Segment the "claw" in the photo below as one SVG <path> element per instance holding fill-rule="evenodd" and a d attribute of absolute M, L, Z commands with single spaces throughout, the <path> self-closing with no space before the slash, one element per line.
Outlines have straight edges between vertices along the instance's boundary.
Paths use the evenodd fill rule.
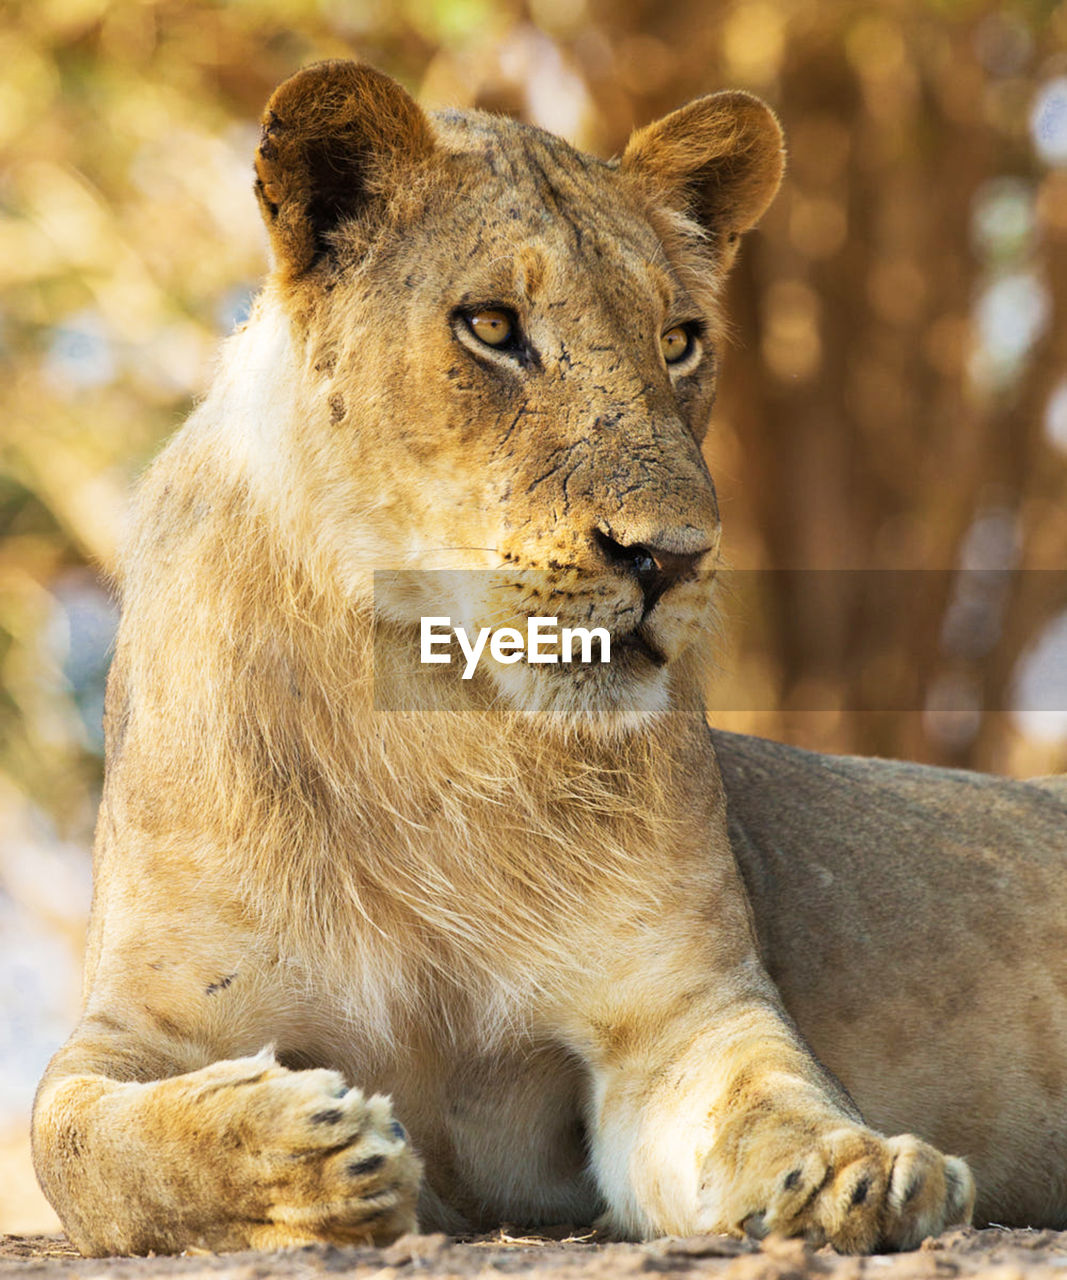
<path fill-rule="evenodd" d="M 766 1224 L 764 1210 L 750 1215 L 744 1219 L 741 1225 L 744 1234 L 750 1238 L 762 1241 L 769 1234 Z"/>

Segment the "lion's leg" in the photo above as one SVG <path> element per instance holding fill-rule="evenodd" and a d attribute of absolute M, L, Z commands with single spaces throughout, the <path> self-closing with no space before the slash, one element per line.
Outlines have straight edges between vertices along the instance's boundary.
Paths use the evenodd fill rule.
<path fill-rule="evenodd" d="M 623 1236 L 712 1232 L 798 1235 L 848 1251 L 913 1247 L 927 1235 L 970 1218 L 974 1195 L 973 1181 L 964 1161 L 943 1155 L 911 1135 L 885 1138 L 866 1127 L 845 1094 L 817 1063 L 781 1011 L 765 977 L 724 1006 L 708 1004 L 667 1025 L 659 1040 L 615 1034 L 614 1043 L 634 1046 L 594 1069 L 593 1162 L 609 1207 L 605 1222 Z"/>
<path fill-rule="evenodd" d="M 170 890 L 145 875 L 134 888 L 104 874 L 98 881 L 88 965 L 86 1013 L 69 1042 L 54 1056 L 38 1090 L 33 1119 L 34 1160 L 39 1180 L 74 1243 L 86 1254 L 174 1252 L 194 1245 L 213 1249 L 264 1248 L 324 1241 L 386 1240 L 412 1228 L 420 1168 L 385 1097 L 366 1097 L 331 1070 L 286 1070 L 263 1044 L 328 1063 L 330 1052 L 317 1050 L 315 1027 L 330 1021 L 291 990 L 264 931 L 253 927 L 226 896 L 213 897 L 208 888 Z M 135 916 L 116 909 L 135 895 L 141 911 Z"/>
<path fill-rule="evenodd" d="M 391 1239 L 413 1227 L 419 1168 L 385 1097 L 366 1098 L 331 1070 L 288 1071 L 267 1051 L 155 1080 L 130 1079 L 130 1067 L 146 1057 L 136 1044 L 122 1044 L 89 1019 L 53 1061 L 38 1091 L 33 1124 L 34 1156 L 39 1179 L 76 1247 L 91 1255 L 179 1251 L 192 1245 L 214 1249 L 271 1248 L 324 1240 L 339 1243 Z"/>

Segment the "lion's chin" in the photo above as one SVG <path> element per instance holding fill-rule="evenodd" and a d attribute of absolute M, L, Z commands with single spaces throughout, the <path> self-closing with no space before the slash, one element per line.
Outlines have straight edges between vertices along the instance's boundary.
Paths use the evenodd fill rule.
<path fill-rule="evenodd" d="M 610 664 L 591 663 L 535 668 L 525 664 L 510 666 L 494 665 L 491 678 L 503 699 L 516 711 L 544 725 L 611 738 L 636 732 L 671 708 L 669 667 L 637 647 L 624 651 Z"/>

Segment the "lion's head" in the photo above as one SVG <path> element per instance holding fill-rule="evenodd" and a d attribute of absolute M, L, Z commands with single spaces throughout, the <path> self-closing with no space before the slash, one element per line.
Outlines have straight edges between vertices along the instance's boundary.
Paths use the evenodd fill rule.
<path fill-rule="evenodd" d="M 450 614 L 469 627 L 519 625 L 532 615 L 555 616 L 563 626 L 603 627 L 611 634 L 611 663 L 486 665 L 490 685 L 513 706 L 562 718 L 630 726 L 671 704 L 671 671 L 708 626 L 720 530 L 714 486 L 700 452 L 717 374 L 720 288 L 740 235 L 757 221 L 780 183 L 783 138 L 770 109 L 744 92 L 706 96 L 634 134 L 619 161 L 596 160 L 539 129 L 478 112 L 426 114 L 393 80 L 361 64 L 337 62 L 310 67 L 280 86 L 267 107 L 257 159 L 257 190 L 275 258 L 269 296 L 281 299 L 297 342 L 305 398 L 278 447 L 313 484 L 292 495 L 304 529 L 354 589 L 367 569 L 474 570 L 444 592 L 439 577 L 378 576 L 377 606 L 391 625 L 414 633 L 423 614 Z"/>

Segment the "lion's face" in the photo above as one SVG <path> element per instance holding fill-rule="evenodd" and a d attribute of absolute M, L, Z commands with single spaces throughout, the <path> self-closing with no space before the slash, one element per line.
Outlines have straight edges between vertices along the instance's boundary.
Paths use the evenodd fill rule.
<path fill-rule="evenodd" d="M 632 725 L 669 705 L 672 666 L 708 629 L 720 528 L 714 488 L 699 449 L 716 384 L 717 292 L 736 234 L 733 223 L 708 229 L 658 197 L 649 131 L 636 135 L 620 166 L 593 160 L 541 131 L 477 113 L 428 119 L 405 97 L 409 135 L 379 196 L 321 235 L 319 255 L 292 283 L 295 308 L 306 327 L 319 405 L 303 429 L 314 433 L 314 456 L 328 461 L 331 508 L 361 513 L 349 530 L 349 555 L 366 568 L 466 572 L 377 578 L 378 608 L 414 631 L 425 614 L 448 615 L 469 629 L 525 626 L 531 616 L 557 617 L 560 626 L 605 629 L 611 637 L 611 662 L 483 664 L 480 668 L 515 706 L 561 719 Z M 264 144 L 273 178 L 266 209 L 277 208 L 279 115 L 272 102 Z M 387 97 L 403 92 L 383 79 Z"/>

